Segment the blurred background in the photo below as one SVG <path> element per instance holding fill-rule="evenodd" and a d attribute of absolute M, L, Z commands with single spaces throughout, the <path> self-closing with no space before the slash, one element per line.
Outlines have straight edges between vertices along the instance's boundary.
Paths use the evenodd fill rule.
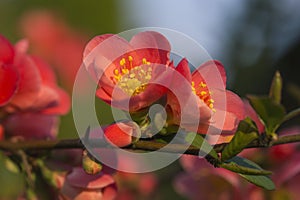
<path fill-rule="evenodd" d="M 71 93 L 75 74 L 81 63 L 81 56 L 84 46 L 93 36 L 108 33 L 117 33 L 133 28 L 150 26 L 168 28 L 181 32 L 193 38 L 206 49 L 212 58 L 220 60 L 226 68 L 228 79 L 228 88 L 234 91 L 243 97 L 247 94 L 267 94 L 269 89 L 272 78 L 277 69 L 281 72 L 284 82 L 283 104 L 290 110 L 300 106 L 300 14 L 298 10 L 300 6 L 300 1 L 295 0 L 263 1 L 258 0 L 246 1 L 230 0 L 226 1 L 218 0 L 208 2 L 192 0 L 182 2 L 169 0 L 161 1 L 157 0 L 147 1 L 132 0 L 122 1 L 115 0 L 105 1 L 92 0 L 86 1 L 69 1 L 65 0 L 55 1 L 46 0 L 42 1 L 34 0 L 21 1 L 13 0 L 0 0 L 0 33 L 14 43 L 23 38 L 27 38 L 30 43 L 29 52 L 39 55 L 48 61 L 57 73 L 61 85 Z M 175 164 L 158 172 L 161 186 L 159 192 L 163 197 L 163 199 L 177 196 L 169 180 L 179 168 L 178 163 Z M 77 137 L 71 113 L 61 119 L 60 138 Z M 98 111 L 100 122 L 104 124 L 112 122 L 108 106 L 98 101 L 96 107 Z M 287 125 L 299 123 L 299 120 L 294 120 Z"/>

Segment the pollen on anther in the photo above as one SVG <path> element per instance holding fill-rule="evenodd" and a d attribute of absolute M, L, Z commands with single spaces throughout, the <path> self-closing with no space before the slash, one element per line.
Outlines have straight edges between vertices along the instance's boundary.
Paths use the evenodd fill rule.
<path fill-rule="evenodd" d="M 126 61 L 123 57 L 120 61 L 120 65 L 123 66 L 125 65 Z"/>
<path fill-rule="evenodd" d="M 202 96 L 206 95 L 208 93 L 205 91 L 201 91 L 200 94 Z"/>
<path fill-rule="evenodd" d="M 143 64 L 146 64 L 147 62 L 146 58 L 143 58 L 142 61 Z"/>
<path fill-rule="evenodd" d="M 128 59 L 130 62 L 133 61 L 133 57 L 132 56 L 128 56 Z"/>
<path fill-rule="evenodd" d="M 129 72 L 129 70 L 127 69 L 122 69 L 122 73 L 124 74 L 128 74 Z"/>
<path fill-rule="evenodd" d="M 199 86 L 203 88 L 205 88 L 207 85 L 205 83 L 201 82 L 200 82 Z"/>
<path fill-rule="evenodd" d="M 208 101 L 209 103 L 213 103 L 216 102 L 212 99 L 209 99 Z"/>

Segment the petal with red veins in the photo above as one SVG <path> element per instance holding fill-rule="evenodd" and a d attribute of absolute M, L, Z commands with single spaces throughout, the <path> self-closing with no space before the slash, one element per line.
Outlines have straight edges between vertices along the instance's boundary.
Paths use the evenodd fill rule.
<path fill-rule="evenodd" d="M 10 65 L 2 64 L 2 66 L 0 61 L 0 106 L 2 106 L 9 102 L 9 101 L 14 95 L 18 88 L 19 80 L 19 75 L 17 71 L 13 65 Z"/>

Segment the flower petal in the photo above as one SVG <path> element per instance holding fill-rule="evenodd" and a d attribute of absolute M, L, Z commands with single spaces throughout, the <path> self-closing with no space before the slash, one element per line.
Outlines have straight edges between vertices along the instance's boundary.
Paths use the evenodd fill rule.
<path fill-rule="evenodd" d="M 133 127 L 129 126 L 128 124 L 122 123 L 116 123 L 106 127 L 104 130 L 104 135 L 107 141 L 112 144 L 117 146 L 118 147 L 123 147 L 131 144 L 132 140 L 133 132 L 134 132 Z"/>
<path fill-rule="evenodd" d="M 16 64 L 17 68 L 19 72 L 20 78 L 19 88 L 18 91 L 11 100 L 10 103 L 12 106 L 16 106 L 18 108 L 22 110 L 26 109 L 32 106 L 38 95 L 40 91 L 41 87 L 41 83 L 42 81 L 38 70 L 36 66 L 32 60 L 28 57 L 24 55 L 21 55 Z"/>
<path fill-rule="evenodd" d="M 211 91 L 213 93 L 211 94 L 213 101 L 214 99 L 214 107 L 217 109 L 222 110 L 226 110 L 226 112 L 233 113 L 239 120 L 243 120 L 245 117 L 245 109 L 244 104 L 240 97 L 234 93 L 228 90 L 224 91 L 216 89 L 215 89 Z"/>
<path fill-rule="evenodd" d="M 226 74 L 225 70 L 223 66 L 219 61 L 215 60 L 210 60 L 199 66 L 192 74 L 192 79 L 195 83 L 195 85 L 197 85 L 202 81 L 206 83 L 208 87 L 209 90 L 213 88 L 217 89 L 221 89 L 225 90 L 226 86 Z"/>
<path fill-rule="evenodd" d="M 132 51 L 132 47 L 130 45 L 126 40 L 122 38 L 117 35 L 109 34 L 103 34 L 105 35 L 100 35 L 93 38 L 86 46 L 83 54 L 84 56 L 84 61 L 85 65 L 89 68 L 90 64 L 94 64 L 94 60 L 97 60 L 102 57 L 108 60 L 104 63 L 112 63 L 118 58 L 123 55 L 127 54 L 128 52 Z M 93 67 L 98 67 L 102 69 L 104 69 L 104 65 L 100 66 L 95 66 Z M 102 62 L 98 62 L 99 65 Z"/>
<path fill-rule="evenodd" d="M 138 55 L 140 59 L 141 62 L 142 58 L 146 58 L 148 62 L 154 63 L 167 64 L 169 60 L 169 53 L 171 49 L 170 43 L 168 41 L 163 35 L 157 32 L 153 31 L 144 31 L 146 32 L 141 32 L 133 36 L 131 40 L 130 39 L 130 44 L 132 45 L 134 50 Z M 139 65 L 138 62 L 137 65 Z"/>
<path fill-rule="evenodd" d="M 42 81 L 41 89 L 33 107 L 35 109 L 43 109 L 42 113 L 53 114 L 65 114 L 69 111 L 70 107 L 70 100 L 68 94 L 63 90 L 59 88 L 56 84 L 56 80 L 55 75 L 53 71 L 47 63 L 46 63 L 41 59 L 37 57 L 32 57 L 32 59 L 36 65 L 39 71 Z"/>
<path fill-rule="evenodd" d="M 17 71 L 13 65 L 1 64 L 1 61 L 0 64 L 0 106 L 2 106 L 9 102 L 9 101 L 14 95 L 18 88 L 19 79 L 19 75 Z"/>
<path fill-rule="evenodd" d="M 187 59 L 185 58 L 183 58 L 178 64 L 176 68 L 176 71 L 180 73 L 182 76 L 186 78 L 189 83 L 191 83 L 192 79 L 192 77 L 188 63 Z"/>
<path fill-rule="evenodd" d="M 48 108 L 42 110 L 41 113 L 48 114 L 52 114 L 63 115 L 69 112 L 71 103 L 70 102 L 70 98 L 68 94 L 62 89 L 58 88 L 56 88 L 55 92 L 58 98 L 56 102 L 55 106 L 52 106 Z"/>
<path fill-rule="evenodd" d="M 86 174 L 86 173 L 81 167 L 77 167 L 73 169 L 71 173 L 67 175 L 66 180 L 71 186 L 81 188 L 86 190 L 89 189 L 100 189 L 108 186 L 109 185 L 114 184 L 115 181 L 114 180 L 112 177 L 112 176 L 105 174 L 101 172 L 100 173 L 96 175 L 92 175 Z"/>
<path fill-rule="evenodd" d="M 54 73 L 50 66 L 43 60 L 40 58 L 35 56 L 31 56 L 31 59 L 34 63 L 38 69 L 42 80 L 42 83 L 51 86 L 56 86 L 56 78 Z"/>
<path fill-rule="evenodd" d="M 95 47 L 100 44 L 108 38 L 114 36 L 114 34 L 102 34 L 104 35 L 100 35 L 95 37 L 91 40 L 88 43 L 85 48 L 84 53 L 83 51 L 83 56 L 84 58 L 88 56 Z"/>
<path fill-rule="evenodd" d="M 0 35 L 0 47 L 1 45 L 0 52 L 0 62 L 6 63 L 7 64 L 11 64 L 13 62 L 14 56 L 15 55 L 14 48 L 11 44 L 4 36 Z"/>

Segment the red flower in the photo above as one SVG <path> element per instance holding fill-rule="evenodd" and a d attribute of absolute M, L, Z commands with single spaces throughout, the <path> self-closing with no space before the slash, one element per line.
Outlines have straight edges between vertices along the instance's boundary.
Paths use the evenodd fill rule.
<path fill-rule="evenodd" d="M 180 90 L 186 93 L 184 97 L 190 97 L 197 106 L 191 109 L 189 105 L 185 105 L 185 112 L 189 114 L 188 119 L 181 119 L 181 114 L 179 102 L 174 94 L 170 92 L 168 94 L 168 107 L 173 119 L 169 122 L 179 125 L 183 128 L 203 134 L 213 134 L 219 130 L 226 135 L 220 135 L 219 142 L 223 142 L 225 138 L 226 140 L 231 139 L 232 135 L 236 129 L 239 121 L 245 118 L 245 110 L 243 102 L 237 95 L 230 91 L 226 90 L 226 76 L 224 68 L 220 62 L 216 61 L 209 61 L 201 65 L 191 75 L 187 60 L 183 59 L 176 68 L 176 71 L 186 78 L 186 80 L 191 84 Z M 172 88 L 179 88 L 182 83 L 174 79 Z M 199 119 L 198 123 L 194 123 L 193 119 Z M 198 109 L 199 112 L 195 112 L 194 108 Z"/>
<path fill-rule="evenodd" d="M 2 124 L 5 133 L 11 136 L 19 135 L 28 138 L 38 138 L 53 137 L 55 136 L 58 123 L 57 115 L 64 114 L 69 110 L 70 104 L 68 95 L 56 85 L 55 75 L 48 65 L 39 58 L 32 56 L 26 54 L 28 44 L 26 40 L 22 40 L 13 47 L 3 36 L 0 36 L 0 45 L 4 46 L 5 52 L 0 51 L 0 81 L 1 85 L 0 96 L 0 123 Z"/>
<path fill-rule="evenodd" d="M 44 11 L 39 10 L 37 11 L 31 11 L 22 16 L 21 25 L 22 32 L 29 41 L 31 45 L 31 49 L 34 53 L 38 53 L 41 57 L 45 59 L 55 67 L 64 85 L 68 86 L 68 89 L 72 89 L 75 77 L 78 70 L 82 61 L 82 54 L 86 41 L 85 36 L 81 35 L 80 33 L 73 30 L 63 21 L 53 13 L 48 11 L 42 10 Z"/>
<path fill-rule="evenodd" d="M 164 95 L 167 88 L 161 85 L 168 85 L 171 78 L 171 74 L 168 70 L 170 45 L 166 38 L 162 35 L 156 32 L 146 31 L 137 34 L 128 42 L 117 35 L 108 34 L 95 37 L 88 43 L 84 52 L 84 63 L 89 72 L 99 81 L 98 88 L 96 95 L 101 99 L 115 107 L 133 112 L 141 109 L 147 107 Z M 150 82 L 160 83 L 160 85 L 152 83 Z"/>

